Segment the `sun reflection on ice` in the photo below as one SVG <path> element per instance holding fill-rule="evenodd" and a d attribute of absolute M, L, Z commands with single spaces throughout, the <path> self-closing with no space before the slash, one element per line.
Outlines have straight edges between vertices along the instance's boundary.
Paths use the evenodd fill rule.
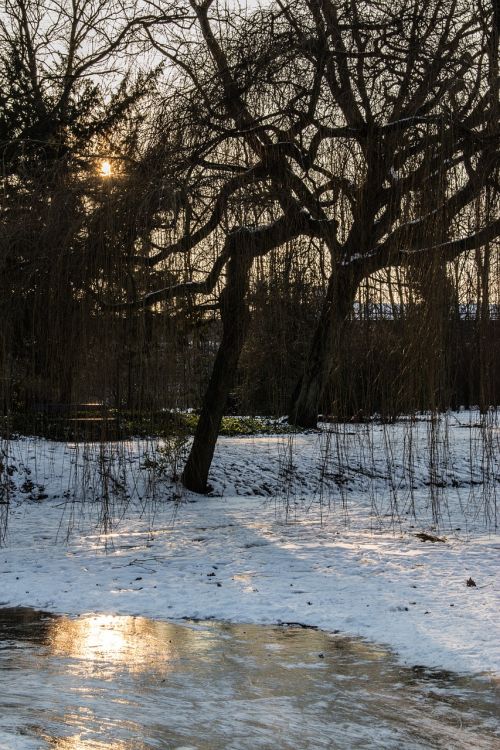
<path fill-rule="evenodd" d="M 155 670 L 163 673 L 170 671 L 171 661 L 177 658 L 177 650 L 172 644 L 172 626 L 167 623 L 155 622 L 140 618 L 105 615 L 94 615 L 76 619 L 62 618 L 55 622 L 49 636 L 49 646 L 53 655 L 72 658 L 79 672 L 82 668 L 92 671 L 100 671 L 102 676 L 111 678 L 116 670 L 126 669 L 131 672 L 141 672 L 150 671 L 153 663 Z"/>

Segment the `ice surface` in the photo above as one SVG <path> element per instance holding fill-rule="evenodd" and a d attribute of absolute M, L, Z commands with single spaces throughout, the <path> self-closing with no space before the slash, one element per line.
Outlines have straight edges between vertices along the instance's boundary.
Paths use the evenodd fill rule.
<path fill-rule="evenodd" d="M 0 749 L 5 750 L 146 750 L 168 750 L 270 750 L 377 748 L 381 750 L 429 750 L 438 748 L 460 750 L 494 750 L 499 738 L 500 723 L 494 685 L 488 681 L 419 669 L 401 668 L 387 652 L 360 641 L 312 630 L 212 623 L 188 623 L 181 625 L 141 618 L 100 615 L 37 621 L 37 613 L 5 613 L 0 612 Z"/>

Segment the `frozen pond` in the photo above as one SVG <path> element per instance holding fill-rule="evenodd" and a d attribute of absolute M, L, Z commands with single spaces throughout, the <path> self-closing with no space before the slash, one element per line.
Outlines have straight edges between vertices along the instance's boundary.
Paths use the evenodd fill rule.
<path fill-rule="evenodd" d="M 87 615 L 72 619 L 49 617 L 29 609 L 0 609 L 0 750 L 56 749 L 61 750 L 173 750 L 306 749 L 401 748 L 492 749 L 500 747 L 500 719 L 498 709 L 498 686 L 489 680 L 402 667 L 386 652 L 360 641 L 301 627 L 270 627 L 207 622 L 179 624 L 122 616 Z"/>

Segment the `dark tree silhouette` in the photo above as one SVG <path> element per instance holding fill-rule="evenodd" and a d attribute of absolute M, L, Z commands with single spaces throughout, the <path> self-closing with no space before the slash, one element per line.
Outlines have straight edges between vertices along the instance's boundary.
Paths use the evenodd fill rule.
<path fill-rule="evenodd" d="M 290 420 L 305 427 L 316 425 L 318 405 L 336 366 L 357 288 L 369 275 L 394 266 L 439 269 L 427 279 L 446 278 L 446 264 L 460 254 L 484 245 L 499 236 L 500 220 L 493 218 L 474 226 L 475 208 L 498 172 L 498 134 L 497 130 L 498 50 L 491 9 L 450 0 L 359 3 L 304 0 L 292 5 L 279 2 L 248 17 L 224 10 L 216 3 L 192 1 L 183 11 L 196 22 L 195 31 L 172 34 L 171 26 L 148 26 L 149 42 L 178 69 L 174 103 L 168 105 L 156 148 L 165 152 L 174 199 L 169 215 L 172 242 L 154 243 L 145 257 L 130 257 L 131 266 L 157 268 L 175 256 L 203 258 L 206 274 L 191 270 L 185 280 L 153 291 L 140 299 L 124 300 L 123 305 L 152 305 L 185 295 L 203 305 L 226 274 L 225 289 L 219 299 L 224 333 L 183 480 L 187 487 L 201 491 L 205 486 L 222 414 L 234 378 L 249 317 L 245 300 L 252 259 L 300 236 L 311 237 L 327 246 L 330 259 L 328 288 L 305 368 L 290 405 Z"/>

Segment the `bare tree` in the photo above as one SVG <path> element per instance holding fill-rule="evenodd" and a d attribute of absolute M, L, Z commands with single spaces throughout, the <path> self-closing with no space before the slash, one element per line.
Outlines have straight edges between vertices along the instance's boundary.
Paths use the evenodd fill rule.
<path fill-rule="evenodd" d="M 198 4 L 193 1 L 190 6 L 192 30 L 187 11 L 184 23 L 176 38 L 169 27 L 166 37 L 158 36 L 158 27 L 148 29 L 150 43 L 179 70 L 179 78 L 173 81 L 175 105 L 165 107 L 164 129 L 160 128 L 158 145 L 153 149 L 155 161 L 163 165 L 169 200 L 156 208 L 156 219 L 149 224 L 150 238 L 138 255 L 130 251 L 138 242 L 133 238 L 128 250 L 128 263 L 135 269 L 169 268 L 168 263 L 177 263 L 185 280 L 154 290 L 139 298 L 125 300 L 118 307 L 158 305 L 183 296 L 205 303 L 225 274 L 224 287 L 216 304 L 220 309 L 223 327 L 222 339 L 204 401 L 190 456 L 183 474 L 185 487 L 200 492 L 206 491 L 208 473 L 224 409 L 233 383 L 248 324 L 247 295 L 250 271 L 254 259 L 300 235 L 323 236 L 323 226 L 305 210 L 292 193 L 281 189 L 282 168 L 288 169 L 281 147 L 277 123 L 283 118 L 280 107 L 268 111 L 270 100 L 259 92 L 259 85 L 265 85 L 278 43 L 284 54 L 288 37 L 286 33 L 273 39 L 273 46 L 262 45 L 261 35 L 267 20 L 275 17 L 264 12 L 257 14 L 258 26 L 237 22 L 235 15 L 216 7 L 216 19 L 225 25 L 227 39 L 220 39 L 213 28 L 212 2 Z"/>
<path fill-rule="evenodd" d="M 393 266 L 435 267 L 444 274 L 447 262 L 498 237 L 500 229 L 498 218 L 473 227 L 471 208 L 497 179 L 498 161 L 497 103 L 498 77 L 498 36 L 490 8 L 466 5 L 456 0 L 333 3 L 329 0 L 307 0 L 291 4 L 280 2 L 245 17 L 212 1 L 192 2 L 182 8 L 183 20 L 176 33 L 162 24 L 146 27 L 149 41 L 177 72 L 172 98 L 155 151 L 167 155 L 170 205 L 163 205 L 161 238 L 153 221 L 146 252 L 127 251 L 131 269 L 176 268 L 183 279 L 135 298 L 124 298 L 121 306 L 159 305 L 183 295 L 204 306 L 223 281 L 225 287 L 218 301 L 224 326 L 222 340 L 183 480 L 189 489 L 204 491 L 222 414 L 235 374 L 248 322 L 246 296 L 252 261 L 300 235 L 316 239 L 328 248 L 331 263 L 328 289 L 304 373 L 293 397 L 289 418 L 302 426 L 316 425 L 318 405 L 337 362 L 342 338 L 360 282 L 375 272 Z"/>
<path fill-rule="evenodd" d="M 292 399 L 290 418 L 301 426 L 315 426 L 319 401 L 335 367 L 345 325 L 351 313 L 355 292 L 362 280 L 385 267 L 417 264 L 423 268 L 441 267 L 469 248 L 481 246 L 499 235 L 500 223 L 494 220 L 473 230 L 467 224 L 468 211 L 496 177 L 498 168 L 497 100 L 492 94 L 498 83 L 487 20 L 492 15 L 458 2 L 369 3 L 349 2 L 338 5 L 327 1 L 306 3 L 309 14 L 299 17 L 294 8 L 281 6 L 301 41 L 301 48 L 316 70 L 322 70 L 322 84 L 308 151 L 315 159 L 308 176 L 327 216 L 334 191 L 334 211 L 346 203 L 344 225 L 330 243 L 332 270 L 328 291 L 303 376 Z M 354 155 L 347 173 L 329 168 L 324 148 L 351 150 Z"/>

